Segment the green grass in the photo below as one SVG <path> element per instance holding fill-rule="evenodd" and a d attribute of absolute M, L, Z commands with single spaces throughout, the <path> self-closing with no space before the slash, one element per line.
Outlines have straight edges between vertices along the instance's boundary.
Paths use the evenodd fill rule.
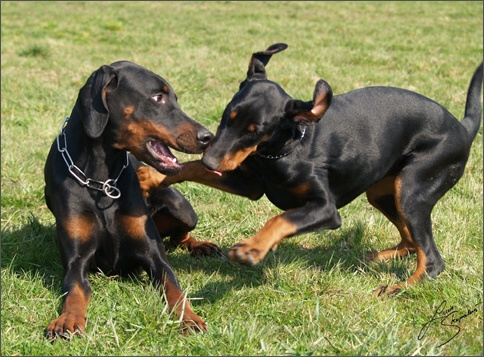
<path fill-rule="evenodd" d="M 462 119 L 469 80 L 482 55 L 483 3 L 479 2 L 165 2 L 1 2 L 1 156 L 2 164 L 1 355 L 442 355 L 482 355 L 483 233 L 483 166 L 482 127 L 475 141 L 463 178 L 436 206 L 433 214 L 435 239 L 448 267 L 436 280 L 425 281 L 393 298 L 373 299 L 372 290 L 382 284 L 393 284 L 407 278 L 416 269 L 415 256 L 387 264 L 365 264 L 358 259 L 363 253 L 386 248 L 398 241 L 396 229 L 361 197 L 340 211 L 344 224 L 339 230 L 303 235 L 284 241 L 275 254 L 270 254 L 259 266 L 248 268 L 215 258 L 195 259 L 178 249 L 168 256 L 197 313 L 208 321 L 210 332 L 183 338 L 175 321 L 166 313 L 166 305 L 144 275 L 134 279 L 112 278 L 97 274 L 91 276 L 93 295 L 88 310 L 87 337 L 51 344 L 43 339 L 43 328 L 60 313 L 63 272 L 56 243 L 54 220 L 43 200 L 43 164 L 64 117 L 70 113 L 79 89 L 96 68 L 125 58 L 153 70 L 168 80 L 177 92 L 182 109 L 214 131 L 223 110 L 245 76 L 251 53 L 277 42 L 287 42 L 290 48 L 274 57 L 267 68 L 269 76 L 296 98 L 310 100 L 316 79 L 326 78 L 336 94 L 369 85 L 390 85 L 415 90 L 441 103 L 457 117 Z M 254 202 L 189 182 L 176 186 L 189 198 L 200 217 L 194 236 L 210 240 L 227 250 L 235 243 L 254 234 L 270 217 L 281 212 L 265 199 Z M 459 321 L 460 333 L 443 347 L 436 347 L 452 336 L 452 328 L 435 324 L 421 340 L 418 333 L 443 301 L 462 314 L 478 305 L 477 311 Z M 185 161 L 197 156 L 179 155 Z"/>

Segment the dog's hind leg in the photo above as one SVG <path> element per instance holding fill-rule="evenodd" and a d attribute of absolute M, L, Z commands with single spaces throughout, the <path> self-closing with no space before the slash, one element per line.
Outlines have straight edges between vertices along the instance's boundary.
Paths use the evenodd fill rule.
<path fill-rule="evenodd" d="M 190 203 L 179 191 L 172 187 L 163 188 L 158 187 L 151 190 L 151 194 L 147 199 L 153 219 L 161 237 L 170 237 L 170 243 L 174 246 L 180 246 L 186 248 L 192 256 L 201 256 L 216 255 L 223 256 L 223 253 L 218 246 L 208 241 L 198 241 L 190 233 L 196 226 L 198 219 L 197 215 Z"/>
<path fill-rule="evenodd" d="M 402 235 L 402 242 L 400 247 L 410 251 L 412 243 L 417 256 L 417 268 L 407 281 L 390 287 L 380 287 L 374 292 L 377 296 L 394 294 L 407 286 L 417 283 L 427 275 L 434 279 L 445 267 L 445 263 L 438 250 L 432 232 L 431 212 L 438 201 L 459 179 L 462 175 L 465 163 L 458 151 L 451 156 L 447 151 L 446 156 L 439 157 L 438 153 L 444 152 L 437 146 L 433 155 L 427 151 L 426 156 L 406 165 L 393 182 L 393 186 L 395 201 L 395 211 L 399 217 L 396 221 L 400 226 L 396 224 Z M 377 254 L 377 258 L 385 258 L 391 256 L 388 251 Z M 453 158 L 453 162 L 449 162 L 448 156 Z M 400 249 L 400 255 L 406 254 Z"/>
<path fill-rule="evenodd" d="M 369 254 L 367 258 L 374 261 L 386 261 L 395 258 L 399 258 L 415 252 L 415 247 L 404 219 L 400 215 L 397 209 L 395 199 L 396 197 L 395 176 L 388 176 L 376 183 L 366 191 L 367 199 L 373 206 L 379 210 L 395 225 L 399 232 L 401 237 L 401 242 L 394 247 L 380 252 Z"/>

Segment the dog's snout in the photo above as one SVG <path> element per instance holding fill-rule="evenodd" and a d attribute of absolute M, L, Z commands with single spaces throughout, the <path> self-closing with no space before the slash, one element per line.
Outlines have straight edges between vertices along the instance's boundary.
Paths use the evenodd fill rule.
<path fill-rule="evenodd" d="M 210 170 L 217 170 L 220 163 L 220 162 L 213 157 L 210 157 L 206 155 L 204 155 L 201 160 L 203 165 Z"/>
<path fill-rule="evenodd" d="M 202 145 L 207 146 L 212 140 L 214 136 L 213 135 L 211 132 L 205 129 L 201 130 L 199 130 L 197 134 L 197 139 Z"/>

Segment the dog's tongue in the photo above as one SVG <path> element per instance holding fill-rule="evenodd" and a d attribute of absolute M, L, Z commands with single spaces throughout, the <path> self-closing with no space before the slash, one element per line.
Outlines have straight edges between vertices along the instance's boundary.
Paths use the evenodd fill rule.
<path fill-rule="evenodd" d="M 206 171 L 217 175 L 221 177 L 222 176 L 222 172 L 217 170 L 213 170 L 206 167 L 205 168 Z"/>

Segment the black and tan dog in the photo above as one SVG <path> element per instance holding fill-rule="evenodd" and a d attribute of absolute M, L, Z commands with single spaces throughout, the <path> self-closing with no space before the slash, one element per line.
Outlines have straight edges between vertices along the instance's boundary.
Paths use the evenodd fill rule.
<path fill-rule="evenodd" d="M 435 204 L 462 177 L 472 143 L 481 124 L 481 92 L 483 69 L 481 64 L 472 78 L 468 93 L 464 120 L 460 122 L 441 105 L 419 94 L 407 90 L 389 87 L 371 87 L 359 89 L 333 97 L 331 87 L 323 80 L 317 81 L 313 101 L 305 102 L 291 98 L 278 84 L 267 79 L 265 67 L 272 55 L 286 48 L 286 44 L 275 44 L 262 52 L 254 53 L 251 59 L 247 76 L 225 110 L 215 138 L 204 154 L 202 160 L 187 163 L 178 175 L 166 178 L 147 168 L 138 171 L 143 192 L 162 183 L 167 185 L 187 180 L 198 182 L 256 200 L 265 194 L 270 201 L 285 212 L 269 220 L 264 227 L 252 237 L 233 246 L 229 252 L 230 259 L 243 264 L 252 265 L 259 263 L 271 248 L 275 248 L 282 239 L 299 234 L 341 227 L 341 220 L 338 210 L 365 192 L 370 203 L 382 212 L 397 228 L 402 241 L 393 248 L 370 255 L 373 260 L 385 260 L 413 253 L 417 254 L 417 269 L 408 281 L 390 287 L 382 286 L 375 291 L 375 295 L 394 294 L 406 286 L 418 282 L 427 274 L 434 278 L 444 269 L 445 264 L 437 248 L 432 234 L 431 213 Z"/>
<path fill-rule="evenodd" d="M 186 115 L 178 106 L 175 92 L 163 78 L 142 67 L 125 60 L 103 66 L 93 73 L 81 89 L 70 117 L 65 120 L 60 133 L 50 150 L 45 167 L 45 197 L 48 206 L 55 216 L 57 234 L 62 262 L 66 271 L 63 287 L 65 298 L 61 315 L 47 326 L 46 333 L 47 338 L 66 337 L 71 333 L 82 332 L 85 328 L 87 307 L 91 294 L 88 273 L 90 269 L 99 269 L 108 274 L 129 274 L 144 268 L 156 286 L 163 287 L 168 306 L 183 322 L 185 332 L 191 326 L 196 330 L 207 330 L 205 322 L 193 312 L 181 290 L 175 274 L 168 262 L 161 237 L 168 236 L 173 244 L 184 246 L 195 255 L 219 253 L 219 248 L 210 242 L 197 242 L 189 233 L 197 224 L 197 217 L 189 202 L 175 189 L 155 189 L 146 201 L 141 195 L 136 169 L 141 165 L 136 158 L 145 162 L 166 175 L 177 174 L 183 167 L 167 147 L 188 153 L 201 153 L 213 137 L 209 131 Z"/>

